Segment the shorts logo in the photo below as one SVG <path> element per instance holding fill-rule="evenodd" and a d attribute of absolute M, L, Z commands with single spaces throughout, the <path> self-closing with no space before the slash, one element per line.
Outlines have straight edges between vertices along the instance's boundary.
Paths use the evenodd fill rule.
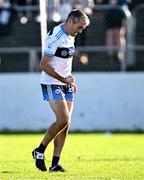
<path fill-rule="evenodd" d="M 61 90 L 59 89 L 55 89 L 55 93 L 58 94 L 60 94 Z"/>
<path fill-rule="evenodd" d="M 74 90 L 74 87 L 73 86 L 69 86 L 68 91 L 68 92 L 72 92 L 73 94 Z"/>
<path fill-rule="evenodd" d="M 62 56 L 67 56 L 67 53 L 69 53 L 65 50 L 64 49 L 61 53 Z"/>

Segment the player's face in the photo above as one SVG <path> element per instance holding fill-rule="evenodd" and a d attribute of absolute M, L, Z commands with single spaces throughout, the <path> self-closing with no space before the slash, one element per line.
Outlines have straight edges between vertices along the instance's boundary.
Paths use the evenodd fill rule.
<path fill-rule="evenodd" d="M 81 19 L 79 22 L 75 23 L 72 22 L 71 31 L 71 33 L 69 33 L 73 36 L 76 36 L 78 32 L 79 33 L 80 33 L 86 28 L 86 24 L 85 20 Z"/>

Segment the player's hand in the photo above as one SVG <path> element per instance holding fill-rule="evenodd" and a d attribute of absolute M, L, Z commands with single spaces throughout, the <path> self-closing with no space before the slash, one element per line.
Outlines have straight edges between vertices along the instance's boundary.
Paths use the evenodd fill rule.
<path fill-rule="evenodd" d="M 67 76 L 65 79 L 65 83 L 69 85 L 73 85 L 75 82 L 75 78 L 71 75 Z"/>

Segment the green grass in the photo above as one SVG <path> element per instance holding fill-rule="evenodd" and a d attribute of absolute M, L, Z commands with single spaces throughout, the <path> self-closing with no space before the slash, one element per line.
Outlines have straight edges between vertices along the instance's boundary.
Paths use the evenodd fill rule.
<path fill-rule="evenodd" d="M 44 134 L 26 134 L 8 135 L 0 134 L 0 180 L 40 180 L 44 179 L 57 180 L 119 180 L 144 180 L 144 134 L 114 134 L 110 135 L 102 134 L 69 134 L 66 144 L 62 154 L 61 163 L 67 171 L 66 173 L 57 173 L 41 172 L 36 169 L 34 165 L 34 162 L 31 156 L 31 151 L 38 145 L 42 138 Z M 46 162 L 48 168 L 50 166 L 53 146 L 52 142 L 48 147 L 46 151 Z"/>

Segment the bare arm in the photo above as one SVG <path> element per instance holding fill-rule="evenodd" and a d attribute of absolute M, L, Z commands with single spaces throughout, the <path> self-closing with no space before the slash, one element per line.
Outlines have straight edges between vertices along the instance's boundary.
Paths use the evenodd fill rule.
<path fill-rule="evenodd" d="M 55 70 L 51 65 L 50 63 L 49 63 L 52 58 L 53 57 L 47 56 L 42 56 L 40 64 L 41 71 L 42 70 L 50 76 L 57 79 L 58 80 L 64 83 L 68 84 L 72 84 L 74 83 L 74 79 L 73 76 L 69 76 L 65 77 L 65 78 L 58 74 Z"/>

